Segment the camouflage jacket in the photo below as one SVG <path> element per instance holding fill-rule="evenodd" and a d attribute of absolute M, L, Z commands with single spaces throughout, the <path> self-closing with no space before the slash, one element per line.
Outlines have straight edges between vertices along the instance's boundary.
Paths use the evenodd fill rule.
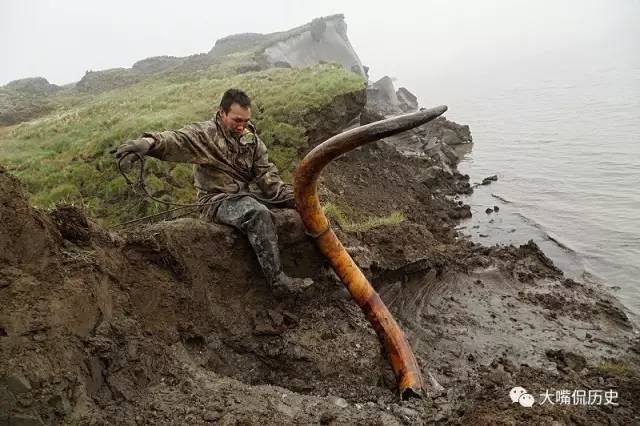
<path fill-rule="evenodd" d="M 203 215 L 214 219 L 219 201 L 230 198 L 248 195 L 265 202 L 274 204 L 286 202 L 293 199 L 293 191 L 291 186 L 283 182 L 275 165 L 269 161 L 266 147 L 263 141 L 259 138 L 253 125 L 249 124 L 240 138 L 236 139 L 225 130 L 218 115 L 213 120 L 191 124 L 181 129 L 152 133 L 146 133 L 142 136 L 154 139 L 148 155 L 162 160 L 194 164 L 194 184 L 198 191 L 198 201 L 209 203 L 202 211 Z"/>

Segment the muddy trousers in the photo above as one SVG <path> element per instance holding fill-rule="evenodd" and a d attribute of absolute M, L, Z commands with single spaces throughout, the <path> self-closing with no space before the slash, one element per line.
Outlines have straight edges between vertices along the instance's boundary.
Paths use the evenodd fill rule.
<path fill-rule="evenodd" d="M 273 283 L 281 269 L 280 255 L 276 230 L 269 208 L 249 196 L 239 198 L 222 201 L 217 210 L 215 218 L 216 222 L 233 226 L 247 236 L 269 285 Z"/>

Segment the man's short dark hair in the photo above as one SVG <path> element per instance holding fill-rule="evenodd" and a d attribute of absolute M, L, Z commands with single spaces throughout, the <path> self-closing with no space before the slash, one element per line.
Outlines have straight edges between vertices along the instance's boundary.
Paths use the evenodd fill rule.
<path fill-rule="evenodd" d="M 236 103 L 244 108 L 251 108 L 251 101 L 248 95 L 244 91 L 237 89 L 232 88 L 226 91 L 222 97 L 220 104 L 220 108 L 226 113 L 228 113 L 232 104 Z"/>

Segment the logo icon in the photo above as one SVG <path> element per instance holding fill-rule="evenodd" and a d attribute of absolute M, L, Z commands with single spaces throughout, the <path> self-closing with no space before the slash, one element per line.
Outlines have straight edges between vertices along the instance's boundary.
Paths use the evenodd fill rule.
<path fill-rule="evenodd" d="M 523 387 L 517 387 L 511 388 L 509 395 L 513 403 L 517 402 L 524 407 L 532 407 L 535 402 L 534 397 L 528 393 Z"/>

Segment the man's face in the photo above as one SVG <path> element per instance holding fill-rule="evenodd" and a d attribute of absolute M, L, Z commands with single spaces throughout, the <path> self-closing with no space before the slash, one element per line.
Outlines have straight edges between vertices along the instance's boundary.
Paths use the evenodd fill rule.
<path fill-rule="evenodd" d="M 234 135 L 238 135 L 242 134 L 248 123 L 251 117 L 251 108 L 245 108 L 234 102 L 227 113 L 221 110 L 221 117 L 223 125 L 228 131 Z"/>

